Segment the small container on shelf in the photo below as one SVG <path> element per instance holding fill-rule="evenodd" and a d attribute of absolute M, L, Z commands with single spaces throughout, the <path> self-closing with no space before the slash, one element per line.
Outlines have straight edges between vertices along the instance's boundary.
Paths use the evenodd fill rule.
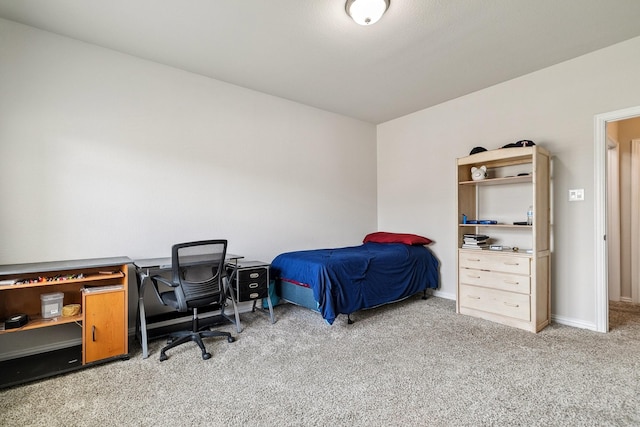
<path fill-rule="evenodd" d="M 41 310 L 42 318 L 54 318 L 62 315 L 62 309 L 63 305 L 64 293 L 60 292 L 44 294 L 40 294 L 41 304 Z"/>

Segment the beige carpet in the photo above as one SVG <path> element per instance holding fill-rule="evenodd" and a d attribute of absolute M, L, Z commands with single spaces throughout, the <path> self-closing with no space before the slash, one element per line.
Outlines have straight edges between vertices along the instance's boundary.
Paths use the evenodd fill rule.
<path fill-rule="evenodd" d="M 403 302 L 355 314 L 353 326 L 341 315 L 332 327 L 325 324 L 317 313 L 287 304 L 276 307 L 277 323 L 272 325 L 263 313 L 243 314 L 244 331 L 237 335 L 230 324 L 222 329 L 233 332 L 238 341 L 230 344 L 224 340 L 207 340 L 213 359 L 204 362 L 194 343 L 170 351 L 168 361 L 157 361 L 161 341 L 151 342 L 151 357 L 143 361 L 138 345 L 133 347 L 131 361 L 118 361 L 39 382 L 0 391 L 0 426 L 189 426 L 193 425 L 324 426 L 640 426 L 640 310 L 633 306 L 612 307 L 612 332 L 604 334 L 553 324 L 537 335 L 455 313 L 455 302 L 433 297 L 425 302 L 417 297 Z"/>

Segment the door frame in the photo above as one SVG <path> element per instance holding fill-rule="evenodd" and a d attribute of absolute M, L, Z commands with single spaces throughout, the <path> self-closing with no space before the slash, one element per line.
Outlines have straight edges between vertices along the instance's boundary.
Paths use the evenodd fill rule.
<path fill-rule="evenodd" d="M 595 254 L 594 255 L 595 314 L 595 329 L 599 332 L 608 332 L 609 327 L 608 292 L 608 275 L 606 239 L 607 221 L 607 181 L 606 177 L 607 151 L 607 145 L 606 124 L 610 122 L 640 117 L 640 106 L 595 115 L 594 120 L 594 223 L 594 232 L 593 237 Z"/>
<path fill-rule="evenodd" d="M 632 155 L 631 160 L 631 210 L 632 214 L 631 219 L 631 293 L 632 302 L 636 304 L 640 303 L 640 220 L 635 213 L 640 212 L 640 139 L 633 139 L 631 142 L 631 151 Z"/>
<path fill-rule="evenodd" d="M 607 245 L 608 293 L 608 301 L 620 301 L 621 294 L 620 241 L 621 236 L 620 205 L 620 186 L 619 147 L 618 141 L 608 136 L 607 141 Z"/>

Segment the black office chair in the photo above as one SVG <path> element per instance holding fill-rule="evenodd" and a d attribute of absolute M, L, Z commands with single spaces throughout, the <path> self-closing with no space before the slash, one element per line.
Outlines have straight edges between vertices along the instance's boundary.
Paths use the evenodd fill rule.
<path fill-rule="evenodd" d="M 223 282 L 226 273 L 224 268 L 227 240 L 208 240 L 177 244 L 172 246 L 172 280 L 170 281 L 161 276 L 156 275 L 151 277 L 156 293 L 162 304 L 173 308 L 179 312 L 192 311 L 192 331 L 181 331 L 171 334 L 168 344 L 161 350 L 160 361 L 167 360 L 166 351 L 172 348 L 193 340 L 201 348 L 203 360 L 209 359 L 212 355 L 205 348 L 202 338 L 209 337 L 226 337 L 229 343 L 236 341 L 229 332 L 213 331 L 206 327 L 199 327 L 198 308 L 212 306 L 221 308 L 226 301 Z M 168 291 L 160 292 L 159 282 L 173 288 Z"/>

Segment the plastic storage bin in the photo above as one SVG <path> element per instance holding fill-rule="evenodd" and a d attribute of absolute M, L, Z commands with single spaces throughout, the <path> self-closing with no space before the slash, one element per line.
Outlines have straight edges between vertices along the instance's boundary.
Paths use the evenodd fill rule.
<path fill-rule="evenodd" d="M 55 293 L 43 294 L 40 296 L 41 300 L 41 313 L 43 318 L 52 318 L 57 317 L 62 315 L 62 309 L 63 305 L 64 293 L 60 292 Z"/>

